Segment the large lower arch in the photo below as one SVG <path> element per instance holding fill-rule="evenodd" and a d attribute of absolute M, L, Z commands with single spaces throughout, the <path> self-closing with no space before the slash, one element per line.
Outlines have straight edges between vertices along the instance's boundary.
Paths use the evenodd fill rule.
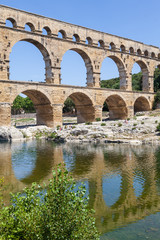
<path fill-rule="evenodd" d="M 41 92 L 37 90 L 25 90 L 20 93 L 24 94 L 31 99 L 34 105 L 34 107 L 36 111 L 36 120 L 37 125 L 45 125 L 49 127 L 52 127 L 53 125 L 53 106 L 52 108 L 51 103 L 47 96 Z"/>
<path fill-rule="evenodd" d="M 51 65 L 52 65 L 50 57 L 48 50 L 44 47 L 45 46 L 36 40 L 29 38 L 23 38 L 25 39 L 20 39 L 20 40 L 14 43 L 14 45 L 19 42 L 27 42 L 33 44 L 41 53 L 43 57 L 43 59 L 45 63 L 45 81 L 48 82 L 52 82 L 52 77 L 53 79 L 52 73 L 52 69 Z M 32 53 L 31 54 L 32 56 Z"/>
<path fill-rule="evenodd" d="M 118 69 L 119 75 L 120 86 L 118 87 L 121 89 L 127 89 L 127 75 L 126 70 L 124 64 L 121 59 L 117 56 L 113 55 L 108 55 L 110 56 L 106 56 L 111 59 L 115 62 L 115 63 Z"/>
<path fill-rule="evenodd" d="M 109 112 L 109 118 L 112 119 L 126 119 L 128 115 L 127 107 L 125 102 L 119 95 L 115 94 L 113 95 L 111 95 L 105 100 L 108 106 Z"/>
<path fill-rule="evenodd" d="M 149 111 L 151 109 L 150 106 L 149 102 L 145 97 L 141 96 L 142 97 L 138 97 L 134 103 L 134 113 L 144 111 Z"/>
<path fill-rule="evenodd" d="M 92 87 L 94 85 L 93 72 L 93 68 L 92 63 L 90 58 L 86 52 L 78 48 L 72 48 L 70 49 L 69 49 L 65 52 L 69 51 L 73 51 L 79 54 L 83 60 L 85 64 L 86 70 L 86 85 L 90 87 Z M 73 84 L 74 86 L 74 83 Z"/>
<path fill-rule="evenodd" d="M 95 117 L 95 110 L 92 101 L 86 94 L 79 92 L 75 92 L 68 96 L 74 102 L 76 110 L 77 110 L 77 123 L 90 122 L 94 121 Z"/>

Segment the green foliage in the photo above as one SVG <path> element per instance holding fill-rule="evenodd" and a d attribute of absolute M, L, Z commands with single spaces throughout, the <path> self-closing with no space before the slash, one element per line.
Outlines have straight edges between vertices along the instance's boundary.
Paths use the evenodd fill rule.
<path fill-rule="evenodd" d="M 0 210 L 2 208 L 3 198 L 2 197 L 3 183 L 3 179 L 0 179 Z"/>
<path fill-rule="evenodd" d="M 159 123 L 156 128 L 156 131 L 160 132 L 160 123 Z"/>
<path fill-rule="evenodd" d="M 118 123 L 118 127 L 121 127 L 122 125 L 122 123 Z"/>
<path fill-rule="evenodd" d="M 13 103 L 12 110 L 12 114 L 16 114 L 21 113 L 22 109 L 23 110 L 27 113 L 31 113 L 36 111 L 35 110 L 33 103 L 30 98 L 26 97 L 27 98 L 21 97 L 19 94 L 15 99 Z"/>
<path fill-rule="evenodd" d="M 156 92 L 160 90 L 160 69 L 158 68 L 156 68 L 154 74 L 154 91 Z"/>
<path fill-rule="evenodd" d="M 133 91 L 142 91 L 142 72 L 138 72 L 140 73 L 134 74 L 132 76 L 132 87 Z"/>
<path fill-rule="evenodd" d="M 106 123 L 101 123 L 101 126 L 106 126 Z"/>
<path fill-rule="evenodd" d="M 113 79 L 106 80 L 102 80 L 101 83 L 101 88 L 105 88 L 118 89 L 120 88 L 120 82 L 119 78 L 111 78 Z"/>
<path fill-rule="evenodd" d="M 101 121 L 101 118 L 96 118 L 96 121 Z"/>
<path fill-rule="evenodd" d="M 85 125 L 92 125 L 92 122 L 86 122 Z"/>
<path fill-rule="evenodd" d="M 13 239 L 34 240 L 72 240 L 100 239 L 95 226 L 95 220 L 93 216 L 93 211 L 88 210 L 88 199 L 85 198 L 85 189 L 83 186 L 76 190 L 76 184 L 65 169 L 59 167 L 53 171 L 53 178 L 49 180 L 49 185 L 44 189 L 35 183 L 29 188 L 25 188 L 23 193 L 12 195 L 11 205 L 8 207 L 4 207 L 0 213 L 0 234 L 4 240 L 9 240 Z"/>
<path fill-rule="evenodd" d="M 69 112 L 73 112 L 74 108 L 75 110 L 75 105 L 71 98 L 68 97 L 64 103 L 63 112 L 65 113 Z"/>
<path fill-rule="evenodd" d="M 158 103 L 160 103 L 160 92 L 157 92 L 155 96 L 154 97 L 153 109 L 156 109 Z"/>

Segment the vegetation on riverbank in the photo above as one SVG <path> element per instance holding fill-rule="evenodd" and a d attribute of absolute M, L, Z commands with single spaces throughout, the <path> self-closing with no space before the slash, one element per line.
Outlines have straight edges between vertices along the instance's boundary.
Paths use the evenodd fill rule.
<path fill-rule="evenodd" d="M 15 239 L 20 240 L 20 239 L 43 240 L 50 239 L 59 240 L 70 240 L 99 239 L 99 234 L 96 229 L 95 224 L 94 214 L 92 210 L 88 210 L 88 199 L 85 197 L 86 193 L 85 188 L 82 186 L 77 189 L 75 182 L 65 169 L 59 166 L 56 170 L 53 171 L 53 178 L 49 180 L 49 185 L 43 188 L 35 183 L 29 188 L 24 189 L 23 193 L 12 194 L 11 204 L 7 207 L 2 207 L 0 214 L 0 235 L 3 240 Z"/>

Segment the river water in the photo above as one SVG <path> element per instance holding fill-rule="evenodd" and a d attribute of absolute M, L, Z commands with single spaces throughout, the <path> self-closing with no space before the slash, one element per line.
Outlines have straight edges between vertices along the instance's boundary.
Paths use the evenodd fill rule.
<path fill-rule="evenodd" d="M 96 212 L 95 214 L 97 227 L 101 234 L 101 240 L 138 240 L 145 239 L 160 240 L 160 147 L 156 146 L 132 146 L 120 144 L 108 144 L 104 145 L 84 144 L 76 145 L 72 143 L 57 145 L 51 142 L 41 141 L 32 141 L 0 144 L 0 177 L 4 177 L 5 183 L 4 199 L 6 203 L 9 202 L 9 192 L 15 192 L 20 191 L 26 186 L 30 184 L 34 181 L 47 181 L 52 175 L 52 169 L 56 164 L 65 162 L 68 170 L 73 176 L 77 182 L 84 182 L 90 199 L 89 201 L 90 207 L 94 208 Z"/>

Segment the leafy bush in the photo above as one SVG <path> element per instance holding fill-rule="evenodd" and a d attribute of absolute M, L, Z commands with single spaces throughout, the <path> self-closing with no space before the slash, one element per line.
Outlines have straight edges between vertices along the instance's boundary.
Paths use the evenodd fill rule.
<path fill-rule="evenodd" d="M 156 131 L 160 132 L 160 123 L 159 123 L 156 128 Z"/>
<path fill-rule="evenodd" d="M 92 122 L 86 122 L 85 125 L 92 125 Z"/>
<path fill-rule="evenodd" d="M 121 127 L 122 125 L 122 123 L 118 123 L 118 127 Z"/>
<path fill-rule="evenodd" d="M 101 123 L 101 126 L 106 126 L 106 123 Z"/>
<path fill-rule="evenodd" d="M 96 118 L 96 121 L 101 121 L 101 118 Z"/>
<path fill-rule="evenodd" d="M 29 188 L 25 188 L 23 192 L 24 193 L 12 194 L 11 205 L 8 207 L 3 207 L 0 213 L 0 235 L 2 239 L 33 240 L 70 240 L 99 239 L 99 235 L 95 226 L 95 220 L 93 216 L 93 211 L 88 210 L 88 201 L 85 197 L 85 190 L 83 186 L 76 191 L 76 185 L 72 178 L 64 168 L 59 167 L 53 171 L 53 178 L 49 180 L 49 184 L 44 190 L 41 186 L 34 184 Z"/>
<path fill-rule="evenodd" d="M 157 92 L 154 98 L 153 109 L 156 109 L 158 103 L 160 103 L 160 92 Z"/>

